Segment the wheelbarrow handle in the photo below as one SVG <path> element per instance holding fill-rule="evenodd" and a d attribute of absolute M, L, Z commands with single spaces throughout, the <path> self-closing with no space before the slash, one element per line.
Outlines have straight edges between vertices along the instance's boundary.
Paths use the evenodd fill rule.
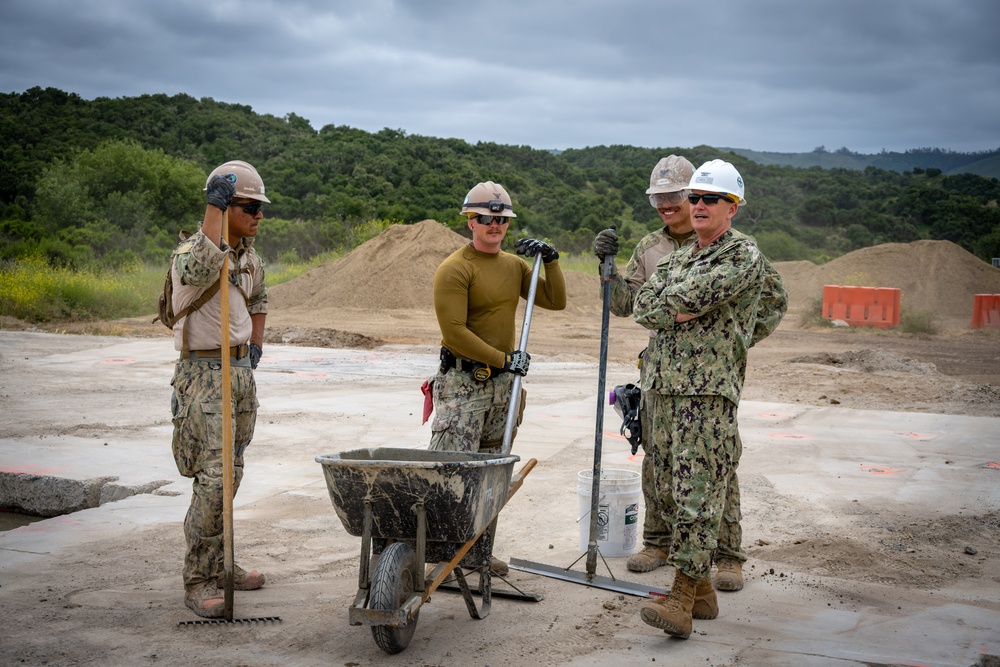
<path fill-rule="evenodd" d="M 515 427 L 517 415 L 519 411 L 521 382 L 523 378 L 517 374 L 513 381 L 502 442 L 501 455 L 509 455 L 512 446 L 513 432 Z M 530 285 L 527 297 L 520 341 L 518 349 L 526 352 L 534 303 L 542 260 L 541 253 L 535 255 Z"/>

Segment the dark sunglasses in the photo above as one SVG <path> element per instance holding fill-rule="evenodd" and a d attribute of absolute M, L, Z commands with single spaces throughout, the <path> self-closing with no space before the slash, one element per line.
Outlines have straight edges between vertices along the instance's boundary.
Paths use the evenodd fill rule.
<path fill-rule="evenodd" d="M 263 202 L 257 201 L 241 204 L 240 203 L 232 204 L 240 208 L 247 214 L 251 216 L 255 216 L 262 210 Z"/>
<path fill-rule="evenodd" d="M 649 195 L 650 204 L 655 208 L 661 208 L 668 204 L 677 205 L 682 203 L 685 197 L 685 191 L 675 191 L 677 192 L 661 193 L 657 193 Z"/>
<path fill-rule="evenodd" d="M 722 200 L 724 200 L 728 203 L 734 203 L 726 195 L 720 194 L 700 194 L 690 193 L 687 198 L 692 205 L 698 204 L 699 200 L 703 200 L 706 205 L 713 206 L 717 204 Z"/>
<path fill-rule="evenodd" d="M 502 225 L 508 223 L 510 219 L 504 216 L 490 216 L 479 215 L 475 216 L 477 223 L 489 226 L 493 224 Z"/>

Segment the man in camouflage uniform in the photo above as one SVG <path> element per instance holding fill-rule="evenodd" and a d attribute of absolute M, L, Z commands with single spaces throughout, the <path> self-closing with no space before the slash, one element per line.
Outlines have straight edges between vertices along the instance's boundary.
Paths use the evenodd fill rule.
<path fill-rule="evenodd" d="M 633 309 L 635 321 L 657 333 L 647 349 L 642 387 L 648 402 L 655 470 L 669 473 L 655 479 L 667 506 L 673 509 L 668 563 L 676 570 L 669 597 L 644 603 L 639 611 L 643 621 L 676 637 L 687 638 L 692 631 L 692 618 L 716 618 L 719 608 L 711 580 L 711 567 L 724 510 L 726 490 L 741 454 L 738 436 L 737 409 L 743 385 L 748 349 L 776 328 L 787 307 L 787 294 L 780 278 L 749 237 L 731 228 L 731 220 L 744 200 L 743 179 L 730 163 L 715 159 L 698 168 L 688 184 L 692 223 L 699 241 L 661 259 L 655 274 L 638 290 Z"/>
<path fill-rule="evenodd" d="M 622 276 L 612 263 L 610 312 L 617 316 L 632 316 L 636 292 L 653 274 L 660 259 L 686 245 L 696 243 L 696 236 L 692 226 L 686 189 L 693 173 L 693 165 L 684 157 L 671 155 L 660 160 L 653 169 L 646 194 L 663 222 L 664 227 L 643 237 L 636 246 Z M 671 536 L 670 519 L 673 511 L 664 504 L 654 480 L 653 463 L 655 459 L 650 450 L 654 444 L 647 439 L 643 446 L 645 454 L 642 464 L 642 487 L 645 504 L 645 516 L 643 528 L 643 549 L 626 560 L 627 569 L 636 572 L 650 572 L 666 564 Z M 737 591 L 743 588 L 742 564 L 748 558 L 741 548 L 742 535 L 738 478 L 734 469 L 730 483 L 714 561 L 718 570 L 713 583 L 718 590 Z M 599 232 L 594 245 L 595 253 L 602 261 L 606 255 L 613 259 L 619 248 L 618 236 L 612 228 Z M 644 396 L 640 417 L 644 435 L 652 432 L 648 420 L 648 397 Z M 642 364 L 640 354 L 640 385 L 647 365 Z M 657 332 L 650 330 L 650 340 Z"/>
<path fill-rule="evenodd" d="M 262 215 L 261 204 L 268 201 L 258 172 L 246 162 L 232 161 L 215 168 L 206 183 L 207 205 L 200 231 L 183 241 L 173 253 L 171 273 L 174 312 L 179 314 L 196 303 L 204 293 L 214 295 L 174 324 L 174 344 L 180 354 L 172 380 L 173 455 L 180 474 L 193 479 L 191 503 L 183 525 L 187 547 L 183 570 L 185 604 L 199 616 L 212 618 L 224 615 L 223 510 L 222 446 L 234 447 L 234 495 L 243 476 L 244 453 L 253 435 L 258 404 L 253 371 L 260 359 L 268 300 L 262 263 L 252 244 Z M 229 280 L 224 284 L 229 293 L 230 350 L 221 350 L 221 301 L 218 286 L 223 258 L 229 254 Z M 245 591 L 262 587 L 265 576 L 256 570 L 250 571 L 234 566 L 234 588 Z M 221 406 L 222 354 L 230 355 L 232 406 Z M 222 443 L 222 410 L 231 410 L 233 443 Z M 222 239 L 223 213 L 228 211 L 228 238 Z"/>
<path fill-rule="evenodd" d="M 515 349 L 515 315 L 520 298 L 527 298 L 531 281 L 532 267 L 517 256 L 500 250 L 511 219 L 515 217 L 509 195 L 502 186 L 490 181 L 476 185 L 466 196 L 461 211 L 466 217 L 473 241 L 451 254 L 436 270 L 433 283 L 434 305 L 442 336 L 441 365 L 433 380 L 432 392 L 435 415 L 432 425 L 431 450 L 478 452 L 500 452 L 515 373 L 522 376 L 527 373 L 530 358 L 526 351 Z M 514 245 L 517 254 L 529 257 L 541 254 L 545 273 L 538 281 L 534 304 L 543 308 L 561 311 L 566 305 L 565 279 L 558 262 L 558 252 L 549 244 L 533 239 L 521 239 Z M 490 569 L 496 574 L 506 574 L 508 567 L 502 560 L 494 558 Z M 517 423 L 523 413 L 525 393 L 522 388 Z"/>

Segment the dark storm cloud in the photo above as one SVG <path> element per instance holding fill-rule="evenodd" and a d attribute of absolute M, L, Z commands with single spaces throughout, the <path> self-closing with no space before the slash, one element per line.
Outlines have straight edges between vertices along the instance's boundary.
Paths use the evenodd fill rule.
<path fill-rule="evenodd" d="M 722 0 L 711 4 L 629 0 L 519 0 L 503 3 L 449 0 L 255 1 L 193 2 L 6 0 L 0 7 L 0 82 L 5 93 L 48 85 L 89 98 L 182 93 L 250 106 L 260 113 L 303 115 L 317 128 L 330 123 L 376 131 L 386 126 L 417 134 L 557 148 L 616 143 L 663 147 L 707 144 L 781 151 L 808 151 L 819 145 L 869 152 L 933 146 L 961 151 L 1000 148 L 1000 52 L 994 30 L 1000 22 L 1000 4 L 989 0 L 942 2 L 926 0 L 841 0 L 835 3 Z"/>

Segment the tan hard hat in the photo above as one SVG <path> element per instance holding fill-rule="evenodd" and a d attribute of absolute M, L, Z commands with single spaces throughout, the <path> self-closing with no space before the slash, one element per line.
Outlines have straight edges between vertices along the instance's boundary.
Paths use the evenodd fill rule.
<path fill-rule="evenodd" d="M 462 214 L 477 214 L 510 217 L 517 217 L 512 208 L 512 201 L 506 190 L 494 181 L 480 182 L 470 190 L 464 200 L 461 210 Z"/>
<path fill-rule="evenodd" d="M 646 194 L 650 194 L 674 192 L 687 189 L 694 170 L 693 164 L 684 157 L 673 155 L 661 159 L 653 169 L 650 178 L 650 187 L 646 190 Z"/>
<path fill-rule="evenodd" d="M 271 203 L 265 195 L 265 188 L 261 178 L 255 168 L 247 162 L 236 160 L 224 163 L 210 173 L 206 182 L 206 187 L 211 178 L 217 174 L 230 175 L 230 180 L 234 183 L 235 189 L 234 198 L 246 198 Z"/>

